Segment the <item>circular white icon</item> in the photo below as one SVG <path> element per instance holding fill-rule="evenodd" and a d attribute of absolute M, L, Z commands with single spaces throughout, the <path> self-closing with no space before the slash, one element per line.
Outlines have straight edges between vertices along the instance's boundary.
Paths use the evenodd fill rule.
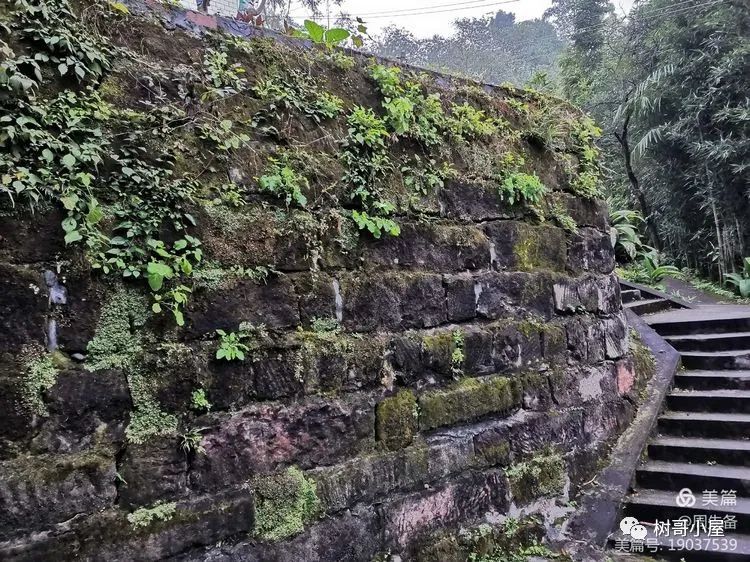
<path fill-rule="evenodd" d="M 631 534 L 631 530 L 634 526 L 639 524 L 639 522 L 636 518 L 632 517 L 626 517 L 621 520 L 620 524 L 620 528 L 623 534 L 627 535 Z"/>
<path fill-rule="evenodd" d="M 630 533 L 631 537 L 636 540 L 641 540 L 645 539 L 647 535 L 647 531 L 646 527 L 640 524 L 637 524 L 631 527 Z"/>
<path fill-rule="evenodd" d="M 676 497 L 676 502 L 677 506 L 682 507 L 691 507 L 696 504 L 696 499 L 692 491 L 688 488 L 684 488 L 679 491 Z"/>

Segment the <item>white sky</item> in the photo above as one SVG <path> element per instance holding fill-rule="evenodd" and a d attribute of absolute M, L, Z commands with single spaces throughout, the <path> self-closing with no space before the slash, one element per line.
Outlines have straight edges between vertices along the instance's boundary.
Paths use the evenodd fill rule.
<path fill-rule="evenodd" d="M 418 37 L 427 37 L 437 34 L 446 36 L 452 34 L 452 20 L 464 17 L 477 17 L 496 13 L 499 9 L 516 14 L 516 21 L 539 18 L 551 4 L 552 0 L 429 0 L 343 0 L 340 9 L 330 0 L 331 22 L 341 9 L 355 17 L 360 16 L 366 21 L 370 35 L 376 35 L 383 28 L 391 24 L 406 28 Z M 300 21 L 310 14 L 296 2 L 292 2 L 291 14 L 296 20 Z M 619 14 L 630 8 L 634 0 L 613 0 Z M 322 24 L 326 24 L 324 15 Z M 428 11 L 434 12 L 426 14 L 422 13 Z M 323 7 L 326 0 L 322 0 Z"/>

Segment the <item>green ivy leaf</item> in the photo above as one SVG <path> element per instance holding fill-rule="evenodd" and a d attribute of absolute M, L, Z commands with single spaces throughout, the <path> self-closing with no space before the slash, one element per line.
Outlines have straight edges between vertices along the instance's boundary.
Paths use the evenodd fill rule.
<path fill-rule="evenodd" d="M 74 210 L 79 200 L 79 196 L 75 194 L 71 194 L 66 196 L 60 197 L 60 200 L 66 210 Z"/>
<path fill-rule="evenodd" d="M 325 30 L 322 26 L 311 20 L 304 20 L 304 26 L 308 33 L 310 40 L 316 43 L 322 43 L 324 38 Z"/>
<path fill-rule="evenodd" d="M 329 45 L 337 45 L 342 42 L 349 38 L 350 34 L 348 30 L 341 28 L 335 28 L 325 31 L 325 43 Z"/>
<path fill-rule="evenodd" d="M 68 168 L 72 168 L 76 163 L 76 157 L 71 154 L 65 154 L 67 155 L 63 156 L 62 161 L 63 165 L 67 167 Z"/>
<path fill-rule="evenodd" d="M 65 235 L 64 240 L 66 245 L 82 240 L 82 238 L 81 234 L 77 231 L 72 231 L 70 232 L 69 232 Z"/>

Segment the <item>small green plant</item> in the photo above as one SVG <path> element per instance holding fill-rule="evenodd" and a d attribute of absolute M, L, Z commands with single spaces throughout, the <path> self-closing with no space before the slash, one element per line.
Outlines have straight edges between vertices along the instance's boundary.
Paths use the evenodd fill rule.
<path fill-rule="evenodd" d="M 250 141 L 250 137 L 244 133 L 234 131 L 234 123 L 230 120 L 226 119 L 215 123 L 211 122 L 200 126 L 199 131 L 199 135 L 202 139 L 210 141 L 217 149 L 223 152 L 227 152 L 238 149 Z"/>
<path fill-rule="evenodd" d="M 576 222 L 573 218 L 567 211 L 563 205 L 556 201 L 551 203 L 549 210 L 549 218 L 553 219 L 555 222 L 567 232 L 571 234 L 576 234 L 578 231 L 578 226 Z"/>
<path fill-rule="evenodd" d="M 414 191 L 422 195 L 428 195 L 443 187 L 446 179 L 456 177 L 457 173 L 455 169 L 449 162 L 444 162 L 438 167 L 436 161 L 433 159 L 423 161 L 419 155 L 414 155 L 413 161 L 400 167 L 404 178 L 404 185 L 410 188 Z"/>
<path fill-rule="evenodd" d="M 246 338 L 247 334 L 232 332 L 228 333 L 220 329 L 215 331 L 220 337 L 220 345 L 216 352 L 216 359 L 223 359 L 227 361 L 233 361 L 237 360 L 242 361 L 245 359 L 245 353 L 251 349 L 241 341 Z"/>
<path fill-rule="evenodd" d="M 180 448 L 186 456 L 193 454 L 205 454 L 205 449 L 201 444 L 203 437 L 202 433 L 208 428 L 192 428 L 180 435 Z"/>
<path fill-rule="evenodd" d="M 548 190 L 535 174 L 531 175 L 523 172 L 514 172 L 505 177 L 500 187 L 499 191 L 501 199 L 506 200 L 512 205 L 522 202 L 532 205 L 538 205 Z"/>
<path fill-rule="evenodd" d="M 389 135 L 385 122 L 374 114 L 372 109 L 356 106 L 347 118 L 348 128 L 348 136 L 342 141 L 343 149 L 341 158 L 346 170 L 343 181 L 353 187 L 349 197 L 353 200 L 358 200 L 367 209 L 373 200 L 378 201 L 379 182 L 391 168 L 390 160 L 387 153 L 386 141 Z"/>
<path fill-rule="evenodd" d="M 192 392 L 191 398 L 191 408 L 199 412 L 210 412 L 212 405 L 208 400 L 206 394 L 205 389 L 200 388 Z"/>
<path fill-rule="evenodd" d="M 338 321 L 334 318 L 326 318 L 314 317 L 311 323 L 311 328 L 313 332 L 320 333 L 337 333 L 341 331 L 341 326 Z"/>
<path fill-rule="evenodd" d="M 452 340 L 453 350 L 451 356 L 451 371 L 454 376 L 459 376 L 463 374 L 463 367 L 465 360 L 464 347 L 465 349 L 465 338 L 464 333 L 460 330 L 455 330 L 452 334 Z"/>
<path fill-rule="evenodd" d="M 386 217 L 395 209 L 390 203 L 376 202 L 373 206 L 382 214 L 370 215 L 366 212 L 352 211 L 352 217 L 357 226 L 361 230 L 366 230 L 370 232 L 374 238 L 378 239 L 385 233 L 394 236 L 400 236 L 400 227 L 396 222 Z"/>
<path fill-rule="evenodd" d="M 166 522 L 172 519 L 176 513 L 176 502 L 158 502 L 151 507 L 142 507 L 127 515 L 128 520 L 134 529 L 144 528 L 150 526 L 153 522 L 158 521 Z"/>
<path fill-rule="evenodd" d="M 742 298 L 750 298 L 750 256 L 743 259 L 743 271 L 739 273 L 727 273 L 725 276 L 725 283 L 734 286 Z"/>
<path fill-rule="evenodd" d="M 311 20 L 304 20 L 302 28 L 293 29 L 291 33 L 293 37 L 305 39 L 324 46 L 329 50 L 341 45 L 351 38 L 353 45 L 360 48 L 364 42 L 361 34 L 367 34 L 367 29 L 361 19 L 356 19 L 357 24 L 356 31 L 343 28 L 331 28 L 327 29 Z"/>
<path fill-rule="evenodd" d="M 425 95 L 422 86 L 414 82 L 401 83 L 400 68 L 375 64 L 370 69 L 370 76 L 375 82 L 384 97 L 382 106 L 386 113 L 386 120 L 395 135 L 401 135 L 410 137 L 422 142 L 427 148 L 440 144 L 443 139 L 443 133 L 446 127 L 446 120 L 440 97 L 436 94 Z"/>
<path fill-rule="evenodd" d="M 230 96 L 239 92 L 247 88 L 247 81 L 244 77 L 245 69 L 238 64 L 230 64 L 228 58 L 228 53 L 213 49 L 208 49 L 204 55 L 203 63 L 204 75 L 204 80 L 207 90 L 202 96 L 202 101 L 209 101 Z"/>
<path fill-rule="evenodd" d="M 497 122 L 493 119 L 486 116 L 484 112 L 473 107 L 466 102 L 460 105 L 453 104 L 451 112 L 447 119 L 447 123 L 448 129 L 455 139 L 466 140 L 481 137 L 493 136 L 498 130 Z"/>
<path fill-rule="evenodd" d="M 677 267 L 670 265 L 661 263 L 661 255 L 655 250 L 652 249 L 648 252 L 639 254 L 640 257 L 631 263 L 627 268 L 620 270 L 620 274 L 625 279 L 633 282 L 646 284 L 656 288 L 663 289 L 661 282 L 665 277 L 671 277 L 682 278 L 682 273 Z"/>
<path fill-rule="evenodd" d="M 285 156 L 280 159 L 269 157 L 270 166 L 266 173 L 257 180 L 262 190 L 284 199 L 288 207 L 292 202 L 301 208 L 307 206 L 307 199 L 302 190 L 309 190 L 309 183 L 307 179 L 296 171 L 287 157 Z"/>
<path fill-rule="evenodd" d="M 635 259 L 637 254 L 644 251 L 646 247 L 641 238 L 639 230 L 640 226 L 644 223 L 644 219 L 639 212 L 631 210 L 619 210 L 610 212 L 610 238 L 617 255 L 621 258 L 631 260 Z"/>
<path fill-rule="evenodd" d="M 266 106 L 255 114 L 251 122 L 262 133 L 274 136 L 280 136 L 278 125 L 282 120 L 283 112 L 297 111 L 318 124 L 323 120 L 333 118 L 340 114 L 344 105 L 341 99 L 321 89 L 312 78 L 308 75 L 296 70 L 289 70 L 283 75 L 273 75 L 258 82 L 253 89 L 254 93 Z"/>
<path fill-rule="evenodd" d="M 586 198 L 594 198 L 600 196 L 600 175 L 598 163 L 599 152 L 595 143 L 601 135 L 601 129 L 597 127 L 594 121 L 588 116 L 574 122 L 572 135 L 575 144 L 574 148 L 578 154 L 579 162 L 578 169 L 571 182 L 571 186 L 574 192 Z"/>

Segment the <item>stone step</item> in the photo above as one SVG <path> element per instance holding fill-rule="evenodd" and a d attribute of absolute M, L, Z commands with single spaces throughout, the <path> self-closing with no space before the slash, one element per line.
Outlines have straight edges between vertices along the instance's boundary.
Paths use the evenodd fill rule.
<path fill-rule="evenodd" d="M 735 505 L 703 505 L 702 490 L 695 492 L 695 504 L 691 506 L 678 506 L 676 502 L 677 492 L 647 489 L 638 489 L 633 493 L 624 499 L 623 517 L 631 516 L 641 521 L 652 524 L 657 520 L 678 519 L 685 516 L 692 517 L 699 515 L 711 516 L 716 515 L 720 517 L 731 516 L 736 517 L 736 529 L 741 532 L 750 528 L 750 499 L 737 496 Z"/>
<path fill-rule="evenodd" d="M 706 463 L 710 462 L 725 465 L 750 466 L 750 441 L 738 439 L 710 439 L 675 437 L 668 437 L 662 436 L 654 439 L 648 446 L 648 457 L 653 460 L 698 463 Z"/>
<path fill-rule="evenodd" d="M 665 339 L 678 351 L 725 351 L 741 349 L 750 349 L 750 332 L 733 332 L 729 333 L 707 334 L 700 334 L 677 336 L 669 336 Z"/>
<path fill-rule="evenodd" d="M 692 320 L 688 317 L 677 321 L 673 320 L 669 321 L 655 321 L 649 322 L 649 325 L 663 337 L 681 335 L 731 333 L 750 331 L 750 316 L 746 317 L 732 318 L 697 318 Z"/>
<path fill-rule="evenodd" d="M 661 415 L 658 420 L 658 430 L 660 434 L 665 435 L 692 437 L 723 438 L 747 438 L 750 434 L 750 415 L 738 413 L 715 413 L 693 412 L 681 412 L 668 412 Z"/>
<path fill-rule="evenodd" d="M 622 303 L 624 304 L 632 302 L 641 300 L 642 297 L 640 289 L 624 289 L 621 291 L 621 295 Z"/>
<path fill-rule="evenodd" d="M 704 490 L 735 490 L 738 497 L 747 498 L 750 494 L 750 471 L 747 467 L 672 462 L 652 460 L 636 469 L 636 483 L 643 488 L 678 491 L 684 488 L 690 488 L 698 495 Z"/>
<path fill-rule="evenodd" d="M 707 538 L 707 532 L 703 534 L 699 544 L 693 536 L 684 537 L 655 532 L 655 526 L 644 525 L 648 531 L 642 545 L 643 559 L 634 553 L 641 554 L 641 549 L 631 545 L 633 538 L 624 534 L 618 529 L 609 540 L 611 558 L 606 559 L 627 562 L 645 562 L 645 560 L 654 560 L 649 556 L 658 555 L 658 560 L 670 560 L 688 562 L 738 562 L 750 559 L 750 535 L 737 534 L 733 532 L 725 533 L 725 537 Z M 619 557 L 618 553 L 629 552 Z"/>
<path fill-rule="evenodd" d="M 726 369 L 730 370 L 735 369 L 745 369 L 750 368 L 750 349 L 743 349 L 741 350 L 706 352 L 685 352 L 681 353 L 681 359 L 683 367 L 688 370 L 693 369 L 718 370 Z"/>
<path fill-rule="evenodd" d="M 727 389 L 750 390 L 750 370 L 719 370 L 715 371 L 705 370 L 692 370 L 690 371 L 678 371 L 675 376 L 675 386 L 682 389 L 710 390 L 711 389 Z"/>
<path fill-rule="evenodd" d="M 669 393 L 666 398 L 668 409 L 678 411 L 709 412 L 740 413 L 750 413 L 750 391 L 729 389 L 715 390 L 708 390 L 676 389 Z"/>
<path fill-rule="evenodd" d="M 658 298 L 648 299 L 629 302 L 624 304 L 624 308 L 630 309 L 630 310 L 639 315 L 650 314 L 660 312 L 672 308 L 672 304 L 669 300 Z"/>

